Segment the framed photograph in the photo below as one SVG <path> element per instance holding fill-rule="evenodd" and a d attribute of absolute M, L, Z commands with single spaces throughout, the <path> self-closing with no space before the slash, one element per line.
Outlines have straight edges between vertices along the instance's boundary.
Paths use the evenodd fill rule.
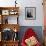
<path fill-rule="evenodd" d="M 35 20 L 36 18 L 36 7 L 25 7 L 25 19 L 28 20 Z"/>
<path fill-rule="evenodd" d="M 9 15 L 9 10 L 2 10 L 2 15 Z"/>

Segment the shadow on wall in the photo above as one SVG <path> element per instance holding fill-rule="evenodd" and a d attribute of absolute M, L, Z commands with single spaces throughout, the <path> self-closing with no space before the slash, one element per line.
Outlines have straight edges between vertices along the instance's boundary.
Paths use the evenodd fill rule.
<path fill-rule="evenodd" d="M 34 31 L 35 32 L 36 32 L 38 38 L 41 43 L 43 43 L 43 33 L 42 26 L 21 26 L 20 28 L 19 37 L 20 41 L 21 41 L 23 37 L 25 32 L 28 28 L 32 28 Z"/>

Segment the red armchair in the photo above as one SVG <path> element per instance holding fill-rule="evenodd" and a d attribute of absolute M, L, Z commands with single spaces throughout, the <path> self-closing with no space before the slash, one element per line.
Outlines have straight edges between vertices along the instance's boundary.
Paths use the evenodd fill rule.
<path fill-rule="evenodd" d="M 33 36 L 36 38 L 37 42 L 38 43 L 34 45 L 37 46 L 41 46 L 40 42 L 38 41 L 36 37 L 37 37 L 36 33 L 33 31 L 34 30 L 30 28 L 28 29 L 27 30 L 25 33 L 24 37 L 22 39 L 21 46 L 27 46 L 27 45 L 25 41 L 27 39 Z"/>

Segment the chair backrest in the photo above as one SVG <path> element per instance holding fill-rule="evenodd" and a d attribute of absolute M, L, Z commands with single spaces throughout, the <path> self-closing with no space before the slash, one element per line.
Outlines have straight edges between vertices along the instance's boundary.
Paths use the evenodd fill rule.
<path fill-rule="evenodd" d="M 32 28 L 28 28 L 25 33 L 23 38 L 24 40 L 32 36 L 36 36 L 35 37 L 37 36 L 33 29 Z"/>
<path fill-rule="evenodd" d="M 36 34 L 32 28 L 28 28 L 25 33 L 22 39 L 22 43 L 20 43 L 24 45 L 21 46 L 26 46 L 25 43 L 26 45 L 25 40 L 26 39 L 27 39 L 32 36 L 35 36 L 36 38 Z M 24 43 L 25 44 L 23 44 L 23 43 Z"/>

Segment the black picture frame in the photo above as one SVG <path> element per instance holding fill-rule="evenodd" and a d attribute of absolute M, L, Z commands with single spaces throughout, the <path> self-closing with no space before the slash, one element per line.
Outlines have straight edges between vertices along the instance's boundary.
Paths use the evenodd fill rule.
<path fill-rule="evenodd" d="M 25 19 L 28 20 L 36 20 L 36 7 L 25 7 Z"/>

